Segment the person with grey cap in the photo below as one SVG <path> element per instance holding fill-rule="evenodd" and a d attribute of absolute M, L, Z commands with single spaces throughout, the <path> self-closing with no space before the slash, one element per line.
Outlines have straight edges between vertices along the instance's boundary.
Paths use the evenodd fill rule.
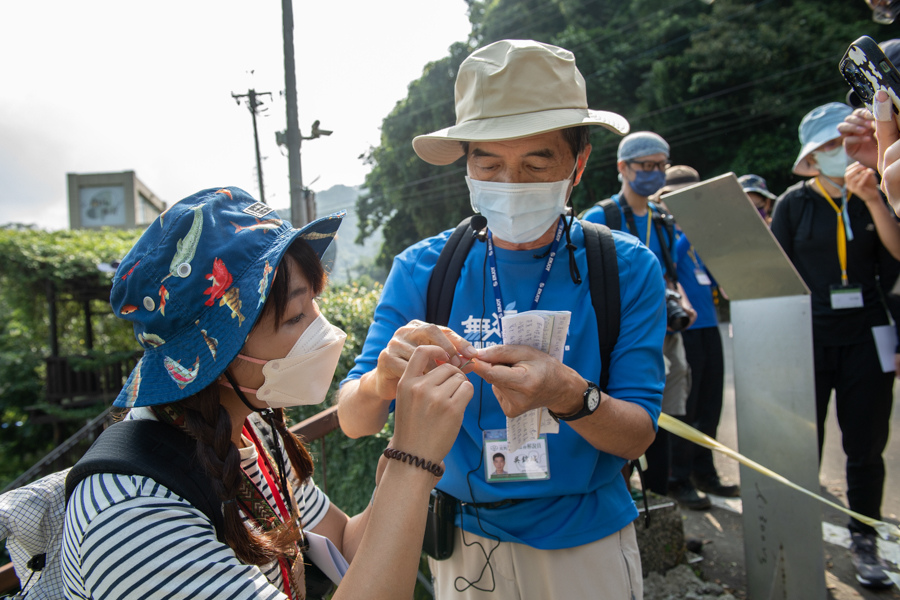
<path fill-rule="evenodd" d="M 639 515 L 620 471 L 627 460 L 638 458 L 654 438 L 663 386 L 664 287 L 654 255 L 633 237 L 613 231 L 620 301 L 619 335 L 608 365 L 600 361 L 598 321 L 592 302 L 584 228 L 574 216 L 566 216 L 572 187 L 579 183 L 591 150 L 588 126 L 598 125 L 621 135 L 628 132 L 628 122 L 618 114 L 588 109 L 585 83 L 571 51 L 531 40 L 500 40 L 475 51 L 461 63 L 456 82 L 456 125 L 413 139 L 415 153 L 431 164 L 445 165 L 464 158 L 472 208 L 485 218 L 455 280 L 447 327 L 426 323 L 426 291 L 452 229 L 413 245 L 395 257 L 363 349 L 339 394 L 341 428 L 352 438 L 379 432 L 389 416 L 398 380 L 414 348 L 434 343 L 451 354 L 451 362 L 469 373 L 476 393 L 464 416 L 463 429 L 447 458 L 437 494 L 456 509 L 450 558 L 430 561 L 437 598 L 642 598 L 642 578 L 633 520 Z M 548 415 L 527 458 L 530 464 L 548 466 L 531 477 L 491 479 L 487 474 L 497 440 L 507 440 L 507 420 L 534 409 Z M 571 313 L 562 361 L 529 346 L 503 345 L 503 316 L 538 309 Z M 507 471 L 518 466 L 508 453 Z"/>
<path fill-rule="evenodd" d="M 617 168 L 622 186 L 621 191 L 584 212 L 582 216 L 584 220 L 607 225 L 611 228 L 626 231 L 637 238 L 654 253 L 658 260 L 667 289 L 667 308 L 670 316 L 663 349 L 667 367 L 662 409 L 664 413 L 674 416 L 684 416 L 691 384 L 690 369 L 686 359 L 680 330 L 692 324 L 697 315 L 678 281 L 675 254 L 676 234 L 671 216 L 657 204 L 660 190 L 666 185 L 670 151 L 669 144 L 657 133 L 645 131 L 628 134 L 620 141 L 617 154 Z M 671 438 L 667 432 L 661 431 L 646 452 L 647 470 L 643 482 L 652 491 L 661 495 L 669 495 L 671 456 Z M 696 509 L 709 508 L 709 500 L 690 486 L 677 491 L 677 499 L 686 506 Z M 676 180 L 680 172 L 676 170 L 671 176 Z"/>
<path fill-rule="evenodd" d="M 776 195 L 769 191 L 765 179 L 758 175 L 752 174 L 747 174 L 739 177 L 738 182 L 761 216 L 768 226 L 771 224 L 771 216 L 773 211 Z"/>
<path fill-rule="evenodd" d="M 116 315 L 131 322 L 144 352 L 114 404 L 125 421 L 114 424 L 99 437 L 95 448 L 114 438 L 125 455 L 133 452 L 135 435 L 109 438 L 116 431 L 142 431 L 133 425 L 152 425 L 161 450 L 177 439 L 193 451 L 187 461 L 197 465 L 197 486 L 208 489 L 224 525 L 151 477 L 98 469 L 75 485 L 67 507 L 62 546 L 62 568 L 67 598 L 236 598 L 299 599 L 323 596 L 310 590 L 315 553 L 307 545 L 313 532 L 326 537 L 351 563 L 332 598 L 407 599 L 414 589 L 430 491 L 442 471 L 440 463 L 456 436 L 473 387 L 440 347 L 421 346 L 412 353 L 399 385 L 395 433 L 379 469 L 377 490 L 364 513 L 349 519 L 312 481 L 313 461 L 304 443 L 285 427 L 283 408 L 324 402 L 347 335 L 321 315 L 315 299 L 328 279 L 320 261 L 344 215 L 340 212 L 295 229 L 270 208 L 236 187 L 205 189 L 173 205 L 156 219 L 122 261 L 113 279 L 110 302 Z M 160 464 L 154 473 L 179 470 L 180 464 Z"/>
<path fill-rule="evenodd" d="M 838 126 L 853 109 L 841 103 L 830 103 L 815 108 L 803 117 L 799 127 L 800 151 L 794 163 L 793 173 L 808 178 L 788 188 L 777 200 L 770 229 L 811 292 L 816 410 L 820 458 L 830 397 L 833 390 L 846 458 L 847 496 L 851 510 L 879 520 L 885 473 L 882 455 L 888 439 L 893 398 L 894 369 L 884 373 L 872 328 L 890 324 L 885 305 L 896 323 L 900 323 L 900 298 L 891 294 L 891 288 L 900 274 L 900 263 L 893 259 L 880 241 L 870 213 L 863 201 L 844 186 L 849 159 L 843 148 Z M 874 528 L 852 518 L 849 525 L 852 540 L 851 551 L 859 582 L 866 587 L 881 588 L 893 585 L 878 555 Z M 896 365 L 900 355 L 895 355 L 890 362 Z"/>

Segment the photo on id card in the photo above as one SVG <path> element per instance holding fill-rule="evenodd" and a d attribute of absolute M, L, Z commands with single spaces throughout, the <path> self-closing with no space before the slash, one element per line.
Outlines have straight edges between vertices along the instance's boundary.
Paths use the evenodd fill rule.
<path fill-rule="evenodd" d="M 518 481 L 531 481 L 546 480 L 550 478 L 549 463 L 547 448 L 547 439 L 545 434 L 540 435 L 538 439 L 527 442 L 514 452 L 508 452 L 507 434 L 505 429 L 484 430 L 483 440 L 485 472 L 485 480 L 489 483 L 500 483 Z"/>

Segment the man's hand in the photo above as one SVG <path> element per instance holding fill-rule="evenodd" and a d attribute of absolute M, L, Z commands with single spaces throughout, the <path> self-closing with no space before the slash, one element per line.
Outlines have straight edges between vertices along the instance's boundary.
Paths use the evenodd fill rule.
<path fill-rule="evenodd" d="M 580 406 L 586 383 L 578 373 L 547 354 L 531 347 L 519 345 L 497 345 L 480 350 L 476 359 L 471 365 L 474 371 L 492 386 L 493 391 L 504 413 L 509 417 L 515 417 L 535 408 L 546 407 L 560 414 L 569 414 L 577 411 Z"/>
<path fill-rule="evenodd" d="M 414 320 L 397 330 L 379 357 L 374 373 L 376 394 L 382 399 L 387 400 L 396 398 L 397 386 L 407 367 L 409 361 L 417 347 L 425 345 L 438 346 L 449 355 L 449 363 L 459 369 L 467 360 L 476 356 L 477 351 L 470 343 L 448 328 Z M 425 367 L 425 373 L 437 367 L 439 362 L 431 361 Z M 472 368 L 468 368 L 463 372 L 470 372 Z"/>
<path fill-rule="evenodd" d="M 875 169 L 878 163 L 878 150 L 875 135 L 875 127 L 874 116 L 865 108 L 855 109 L 837 128 L 843 138 L 843 143 L 845 151 L 852 160 L 860 162 L 864 166 Z"/>

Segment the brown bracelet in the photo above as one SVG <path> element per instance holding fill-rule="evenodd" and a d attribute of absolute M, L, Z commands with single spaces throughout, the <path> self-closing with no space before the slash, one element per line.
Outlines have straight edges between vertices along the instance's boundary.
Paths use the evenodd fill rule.
<path fill-rule="evenodd" d="M 398 460 L 419 467 L 431 473 L 437 477 L 441 477 L 444 472 L 444 468 L 439 464 L 435 464 L 430 461 L 426 461 L 416 456 L 398 450 L 394 448 L 389 447 L 384 450 L 383 454 L 386 458 Z"/>

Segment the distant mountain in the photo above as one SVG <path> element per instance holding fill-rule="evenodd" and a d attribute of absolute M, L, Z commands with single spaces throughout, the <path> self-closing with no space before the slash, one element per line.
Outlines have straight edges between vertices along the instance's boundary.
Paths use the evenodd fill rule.
<path fill-rule="evenodd" d="M 359 231 L 358 218 L 355 210 L 357 198 L 361 191 L 359 187 L 351 187 L 343 185 L 335 185 L 327 190 L 316 193 L 316 218 L 342 210 L 347 212 L 339 230 L 336 240 L 331 247 L 336 249 L 336 259 L 329 278 L 338 283 L 344 283 L 356 279 L 363 274 L 383 282 L 386 275 L 383 271 L 376 270 L 374 266 L 374 258 L 382 245 L 383 237 L 381 229 L 377 230 L 365 240 L 365 244 L 359 245 L 354 242 Z"/>

